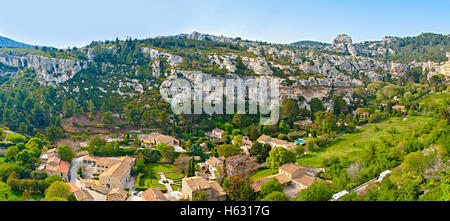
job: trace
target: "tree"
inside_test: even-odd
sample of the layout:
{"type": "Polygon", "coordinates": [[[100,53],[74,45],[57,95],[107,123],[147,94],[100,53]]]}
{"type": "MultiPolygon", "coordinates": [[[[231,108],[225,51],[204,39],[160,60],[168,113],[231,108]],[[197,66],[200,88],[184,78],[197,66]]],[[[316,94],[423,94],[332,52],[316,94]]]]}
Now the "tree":
{"type": "Polygon", "coordinates": [[[156,150],[158,150],[163,158],[164,158],[169,161],[172,161],[174,159],[175,155],[175,148],[172,146],[170,146],[165,143],[158,143],[156,146],[156,150]]]}
{"type": "Polygon", "coordinates": [[[239,114],[235,113],[232,119],[232,124],[236,127],[240,129],[242,129],[242,127],[245,121],[245,115],[241,114],[239,114]]]}
{"type": "Polygon", "coordinates": [[[422,154],[422,151],[418,151],[409,154],[406,156],[404,161],[402,165],[401,165],[404,170],[407,171],[411,171],[421,173],[425,171],[431,164],[432,160],[430,157],[424,156],[424,154],[422,154]]]}
{"type": "Polygon", "coordinates": [[[47,176],[47,175],[45,171],[39,170],[35,170],[37,171],[32,171],[31,174],[30,174],[33,179],[38,180],[42,180],[48,177],[47,176]]]}
{"type": "Polygon", "coordinates": [[[114,121],[113,115],[111,111],[107,111],[103,113],[101,120],[102,123],[109,128],[113,125],[114,121]]]}
{"type": "Polygon", "coordinates": [[[249,201],[253,200],[255,196],[249,180],[237,175],[233,176],[231,176],[227,178],[226,192],[230,199],[234,201],[249,201]]]}
{"type": "Polygon", "coordinates": [[[21,165],[26,165],[24,164],[32,163],[32,159],[33,160],[31,155],[29,151],[30,150],[25,149],[23,150],[17,154],[15,158],[17,162],[21,165]]]}
{"type": "Polygon", "coordinates": [[[237,135],[235,136],[234,136],[233,140],[233,144],[234,144],[240,147],[241,145],[242,147],[243,139],[242,135],[237,135]]]}
{"type": "Polygon", "coordinates": [[[340,198],[339,200],[342,201],[363,201],[362,197],[357,193],[356,192],[352,192],[352,193],[347,194],[340,198]]]}
{"type": "Polygon", "coordinates": [[[49,141],[53,143],[54,143],[63,137],[64,134],[62,129],[61,127],[53,126],[46,129],[46,136],[49,141]]]}
{"type": "Polygon", "coordinates": [[[283,192],[283,187],[276,178],[271,178],[270,180],[264,183],[261,187],[261,194],[265,196],[266,196],[271,193],[276,191],[281,192],[283,192]]]}
{"type": "Polygon", "coordinates": [[[300,201],[326,201],[330,200],[333,194],[332,187],[328,185],[325,181],[316,181],[316,182],[312,184],[309,188],[300,192],[298,197],[297,200],[300,201]]]}
{"type": "Polygon", "coordinates": [[[75,156],[71,149],[68,145],[59,145],[57,148],[57,152],[59,156],[61,159],[66,161],[71,162],[72,160],[75,156]]]}
{"type": "Polygon", "coordinates": [[[310,107],[312,114],[313,114],[318,111],[324,111],[325,109],[323,105],[321,100],[318,98],[314,98],[310,100],[309,105],[310,103],[310,107]]]}
{"type": "Polygon", "coordinates": [[[255,142],[249,152],[251,156],[256,156],[258,162],[261,163],[265,162],[268,156],[271,149],[271,146],[268,144],[263,144],[259,142],[255,142]]]}
{"type": "Polygon", "coordinates": [[[283,119],[287,119],[291,122],[295,120],[299,113],[299,109],[298,105],[295,100],[291,99],[286,99],[282,101],[281,111],[282,117],[283,119]]]}
{"type": "Polygon", "coordinates": [[[8,141],[14,143],[18,143],[22,142],[23,143],[27,141],[27,138],[19,134],[14,133],[10,133],[12,134],[8,134],[5,138],[5,141],[8,141]]]}
{"type": "Polygon", "coordinates": [[[60,199],[67,199],[71,193],[71,186],[68,184],[61,181],[57,181],[53,183],[52,183],[45,192],[45,200],[48,201],[54,201],[52,200],[60,201],[60,199]]]}
{"type": "Polygon", "coordinates": [[[188,165],[188,167],[186,176],[189,177],[191,177],[195,175],[195,162],[193,156],[190,160],[189,158],[188,165]]]}
{"type": "Polygon", "coordinates": [[[91,101],[93,100],[89,100],[88,105],[88,111],[92,114],[94,114],[95,106],[93,102],[91,101]]]}
{"type": "Polygon", "coordinates": [[[267,157],[266,161],[266,165],[271,168],[275,169],[287,163],[295,162],[296,157],[294,152],[283,147],[278,146],[269,152],[269,157],[267,157]]]}
{"type": "Polygon", "coordinates": [[[280,191],[275,191],[267,195],[263,198],[262,197],[261,201],[287,201],[289,200],[288,196],[284,193],[280,191]]]}
{"type": "Polygon", "coordinates": [[[16,147],[18,146],[12,146],[8,148],[5,152],[5,156],[10,159],[14,159],[19,152],[18,148],[16,147]]]}
{"type": "Polygon", "coordinates": [[[300,156],[304,154],[305,150],[303,146],[299,144],[300,145],[296,145],[296,147],[294,149],[296,153],[297,156],[300,156]]]}
{"type": "Polygon", "coordinates": [[[235,145],[228,144],[225,144],[221,145],[216,147],[216,148],[219,155],[225,157],[225,158],[231,156],[239,154],[242,152],[241,148],[235,145]]]}
{"type": "Polygon", "coordinates": [[[260,132],[257,126],[253,125],[250,128],[249,134],[249,138],[253,141],[258,140],[256,139],[260,136],[260,132]]]}

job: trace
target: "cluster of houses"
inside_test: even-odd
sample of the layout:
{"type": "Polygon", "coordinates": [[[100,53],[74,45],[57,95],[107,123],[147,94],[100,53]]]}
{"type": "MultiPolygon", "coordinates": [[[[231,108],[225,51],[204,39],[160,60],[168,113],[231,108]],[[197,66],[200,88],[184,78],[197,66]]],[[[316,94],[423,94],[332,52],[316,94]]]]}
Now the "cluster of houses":
{"type": "Polygon", "coordinates": [[[41,170],[45,172],[48,176],[57,175],[61,177],[63,181],[68,182],[70,178],[69,175],[69,171],[70,163],[59,158],[56,148],[53,148],[44,153],[42,153],[40,157],[42,163],[38,166],[37,170],[41,170]]]}
{"type": "MultiPolygon", "coordinates": [[[[92,190],[105,195],[107,201],[125,201],[129,196],[128,189],[132,189],[134,184],[131,171],[136,159],[130,156],[118,157],[105,157],[91,156],[84,150],[78,157],[82,157],[81,170],[84,178],[79,178],[79,183],[84,184],[82,188],[74,184],[70,184],[74,195],[79,201],[94,201],[92,190]]],[[[250,156],[250,150],[253,144],[247,136],[243,136],[241,147],[244,153],[225,158],[221,157],[212,157],[204,162],[198,164],[199,171],[192,177],[183,178],[180,194],[182,198],[192,200],[200,192],[204,192],[208,201],[222,201],[226,199],[226,193],[218,181],[226,175],[234,175],[238,174],[248,176],[263,166],[257,162],[256,157],[250,156]]],[[[256,180],[251,184],[254,191],[259,193],[262,184],[272,178],[276,178],[284,186],[292,185],[300,190],[310,187],[317,179],[318,168],[310,168],[291,163],[279,167],[279,173],[271,176],[256,180]]],[[[58,175],[66,182],[70,181],[69,162],[60,159],[55,149],[51,149],[41,155],[42,164],[38,167],[49,175],[58,175]]],[[[137,135],[144,146],[151,147],[163,143],[174,147],[179,152],[185,151],[180,147],[180,141],[173,137],[154,132],[146,135],[137,135]]],[[[140,194],[143,201],[166,201],[174,200],[158,188],[150,188],[140,194]]],[[[262,135],[255,141],[269,145],[273,148],[279,146],[292,150],[297,144],[268,136],[262,135]]],[[[221,140],[225,131],[215,127],[211,132],[206,134],[210,139],[221,140]]],[[[310,125],[311,122],[300,122],[298,126],[310,125]]]]}

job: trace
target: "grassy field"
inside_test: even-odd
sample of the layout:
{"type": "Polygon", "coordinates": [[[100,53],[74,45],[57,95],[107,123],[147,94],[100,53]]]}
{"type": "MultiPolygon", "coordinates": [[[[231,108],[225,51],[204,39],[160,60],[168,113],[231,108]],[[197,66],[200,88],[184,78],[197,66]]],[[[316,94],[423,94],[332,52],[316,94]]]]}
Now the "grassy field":
{"type": "Polygon", "coordinates": [[[135,188],[138,189],[139,189],[158,188],[162,190],[166,190],[166,188],[165,186],[160,184],[157,182],[160,178],[160,175],[156,174],[147,175],[141,174],[139,174],[139,175],[136,182],[135,188]]]}
{"type": "Polygon", "coordinates": [[[399,142],[406,136],[412,132],[421,128],[433,119],[432,118],[423,116],[412,116],[405,120],[399,117],[392,117],[381,122],[377,123],[369,124],[352,133],[342,135],[324,146],[320,147],[318,151],[309,152],[305,155],[297,159],[297,164],[308,166],[320,167],[323,159],[339,156],[345,156],[351,158],[355,156],[359,152],[368,147],[372,143],[376,144],[383,143],[382,138],[386,138],[393,142],[399,142]],[[395,128],[396,134],[391,133],[392,128],[395,128]]]}
{"type": "Polygon", "coordinates": [[[166,178],[174,180],[182,179],[184,176],[183,174],[174,172],[171,172],[163,174],[167,177],[166,178]]]}
{"type": "Polygon", "coordinates": [[[6,158],[2,155],[0,155],[0,163],[3,163],[5,159],[6,158]]]}
{"type": "Polygon", "coordinates": [[[179,190],[180,188],[181,190],[181,186],[179,185],[175,185],[171,184],[172,189],[175,191],[179,190]]]}
{"type": "Polygon", "coordinates": [[[251,181],[259,179],[272,175],[276,173],[277,172],[271,169],[263,168],[262,168],[260,169],[253,174],[251,175],[250,179],[251,181]]]}
{"type": "Polygon", "coordinates": [[[450,95],[448,93],[444,92],[440,93],[432,93],[427,95],[420,99],[419,104],[422,107],[427,107],[425,106],[432,107],[433,107],[437,109],[449,106],[450,99],[450,95]]]}
{"type": "Polygon", "coordinates": [[[10,190],[12,189],[5,183],[0,181],[0,201],[21,201],[22,199],[21,194],[16,193],[10,190]],[[6,200],[6,195],[9,198],[7,199],[6,200]]]}
{"type": "Polygon", "coordinates": [[[152,163],[154,164],[150,164],[146,165],[148,171],[151,171],[151,173],[155,173],[170,172],[176,169],[177,168],[173,165],[167,164],[160,164],[152,163]]]}

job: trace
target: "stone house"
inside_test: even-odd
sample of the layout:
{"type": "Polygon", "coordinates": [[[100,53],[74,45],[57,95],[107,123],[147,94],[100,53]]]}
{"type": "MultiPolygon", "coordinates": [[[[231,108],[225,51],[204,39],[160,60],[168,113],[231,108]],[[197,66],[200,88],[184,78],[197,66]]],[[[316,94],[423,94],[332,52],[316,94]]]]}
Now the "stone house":
{"type": "Polygon", "coordinates": [[[275,138],[262,134],[257,140],[259,142],[263,144],[269,144],[272,148],[272,149],[278,146],[284,147],[284,148],[293,150],[295,148],[296,144],[275,138]]]}
{"type": "Polygon", "coordinates": [[[224,158],[222,157],[217,157],[219,158],[213,157],[212,157],[205,162],[205,165],[211,174],[211,179],[216,179],[219,175],[220,171],[223,171],[224,165],[224,158]]]}
{"type": "Polygon", "coordinates": [[[121,188],[112,188],[107,195],[107,201],[125,201],[127,199],[128,193],[124,190],[121,188]]]}
{"type": "Polygon", "coordinates": [[[99,186],[102,188],[109,190],[116,188],[126,188],[126,183],[127,185],[130,180],[131,176],[131,169],[136,159],[128,156],[127,156],[120,158],[120,162],[115,164],[109,168],[109,169],[99,175],[99,186]]]}
{"type": "Polygon", "coordinates": [[[142,193],[142,198],[146,201],[168,201],[168,200],[161,191],[160,189],[156,188],[150,188],[148,189],[142,193]]]}
{"type": "Polygon", "coordinates": [[[208,201],[222,201],[226,200],[226,193],[217,181],[208,181],[205,179],[201,177],[195,176],[196,177],[183,178],[182,183],[182,197],[186,199],[192,200],[196,195],[197,193],[201,192],[205,192],[208,201]]]}

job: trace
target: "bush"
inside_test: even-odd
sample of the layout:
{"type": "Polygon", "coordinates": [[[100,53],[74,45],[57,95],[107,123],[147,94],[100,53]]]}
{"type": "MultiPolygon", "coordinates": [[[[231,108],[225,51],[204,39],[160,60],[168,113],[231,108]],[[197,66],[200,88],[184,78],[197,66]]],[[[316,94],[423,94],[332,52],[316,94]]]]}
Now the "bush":
{"type": "Polygon", "coordinates": [[[19,142],[25,143],[27,140],[27,138],[19,134],[14,134],[14,133],[12,134],[8,134],[5,138],[6,141],[9,141],[13,143],[21,143],[19,142]]]}

